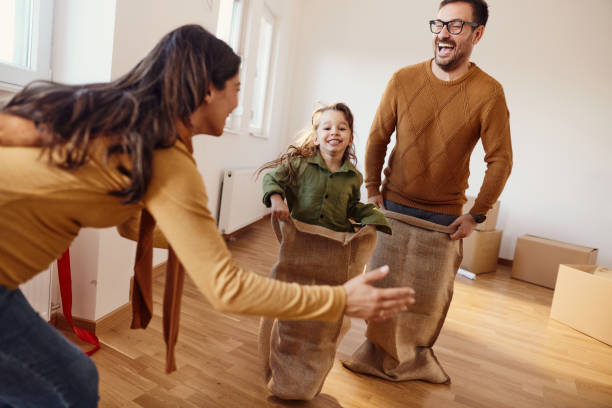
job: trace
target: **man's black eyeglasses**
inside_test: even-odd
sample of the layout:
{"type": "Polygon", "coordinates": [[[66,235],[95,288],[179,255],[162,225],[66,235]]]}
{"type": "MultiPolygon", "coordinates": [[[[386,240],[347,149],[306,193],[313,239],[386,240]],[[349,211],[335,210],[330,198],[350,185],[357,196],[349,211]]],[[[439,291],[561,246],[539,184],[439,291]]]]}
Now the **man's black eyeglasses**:
{"type": "Polygon", "coordinates": [[[438,19],[434,20],[429,21],[431,33],[438,34],[443,30],[444,26],[446,26],[449,33],[455,35],[457,35],[461,33],[464,25],[468,25],[474,28],[478,27],[479,24],[458,19],[452,20],[447,22],[438,19]]]}

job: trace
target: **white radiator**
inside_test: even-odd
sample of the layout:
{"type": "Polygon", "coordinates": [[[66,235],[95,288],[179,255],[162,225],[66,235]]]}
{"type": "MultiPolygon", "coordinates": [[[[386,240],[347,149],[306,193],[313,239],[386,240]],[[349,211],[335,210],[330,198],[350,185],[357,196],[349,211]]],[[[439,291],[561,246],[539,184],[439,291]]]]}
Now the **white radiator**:
{"type": "Polygon", "coordinates": [[[22,292],[32,307],[45,321],[49,321],[51,316],[51,274],[57,274],[57,269],[56,262],[53,262],[48,269],[40,273],[30,280],[19,286],[22,292]]]}
{"type": "Polygon", "coordinates": [[[249,225],[265,216],[270,211],[262,204],[262,189],[261,185],[263,175],[255,180],[255,168],[244,168],[240,169],[228,169],[224,171],[223,181],[221,188],[218,219],[218,228],[222,234],[230,234],[249,225]]]}

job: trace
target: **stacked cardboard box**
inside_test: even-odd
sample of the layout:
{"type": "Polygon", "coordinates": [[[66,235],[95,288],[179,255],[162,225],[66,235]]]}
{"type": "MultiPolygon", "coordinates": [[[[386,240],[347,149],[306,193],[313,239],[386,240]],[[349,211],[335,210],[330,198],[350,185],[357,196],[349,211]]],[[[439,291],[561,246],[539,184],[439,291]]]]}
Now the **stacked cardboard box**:
{"type": "Polygon", "coordinates": [[[550,317],[568,325],[575,329],[612,346],[612,320],[608,312],[612,309],[612,270],[593,265],[574,265],[560,264],[558,271],[558,275],[551,310],[550,317]]]}
{"type": "MultiPolygon", "coordinates": [[[[498,257],[501,241],[503,231],[496,229],[497,220],[499,212],[500,203],[498,200],[494,205],[492,209],[487,212],[485,222],[478,224],[476,228],[469,237],[463,239],[463,259],[461,265],[461,269],[466,270],[476,275],[481,273],[492,272],[496,270],[498,262],[498,257]]],[[[473,206],[475,197],[467,197],[468,199],[463,208],[463,214],[468,213],[473,206]]]]}
{"type": "Polygon", "coordinates": [[[596,263],[598,251],[597,249],[544,238],[530,235],[523,235],[517,239],[514,256],[512,272],[512,277],[532,283],[554,289],[560,264],[572,264],[593,265],[596,263]]]}

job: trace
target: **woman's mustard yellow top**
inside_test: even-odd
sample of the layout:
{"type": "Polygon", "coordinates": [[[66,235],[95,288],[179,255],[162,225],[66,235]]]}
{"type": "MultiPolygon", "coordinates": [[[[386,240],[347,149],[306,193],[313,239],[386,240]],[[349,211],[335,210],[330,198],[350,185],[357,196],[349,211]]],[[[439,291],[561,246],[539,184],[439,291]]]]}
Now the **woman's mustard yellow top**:
{"type": "Polygon", "coordinates": [[[109,192],[126,185],[127,179],[116,170],[117,158],[106,160],[105,155],[108,138],[97,138],[92,144],[87,163],[75,171],[63,170],[50,163],[38,147],[14,147],[2,145],[11,135],[36,132],[32,122],[12,115],[0,114],[0,285],[13,289],[46,268],[63,253],[83,227],[104,228],[118,225],[139,213],[143,206],[148,209],[194,282],[216,309],[227,312],[249,314],[288,319],[315,319],[333,321],[341,317],[345,304],[345,292],[341,286],[303,286],[269,279],[243,269],[234,264],[230,253],[217,229],[215,221],[207,207],[207,197],[203,180],[192,157],[182,143],[178,141],[172,148],[156,150],[154,154],[152,180],[140,204],[124,205],[118,197],[111,196],[109,192]]]}

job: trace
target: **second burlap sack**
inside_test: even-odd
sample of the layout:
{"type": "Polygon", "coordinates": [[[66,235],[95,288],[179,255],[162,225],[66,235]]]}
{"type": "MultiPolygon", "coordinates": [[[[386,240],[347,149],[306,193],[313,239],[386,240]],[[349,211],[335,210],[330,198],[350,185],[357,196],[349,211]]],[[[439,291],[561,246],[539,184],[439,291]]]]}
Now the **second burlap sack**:
{"type": "MultiPolygon", "coordinates": [[[[312,321],[291,321],[263,318],[260,325],[259,345],[266,385],[270,392],[282,399],[310,400],[320,393],[325,379],[333,365],[337,345],[350,326],[350,320],[345,318],[333,323],[312,321]]],[[[336,232],[323,227],[304,223],[291,219],[287,221],[279,221],[273,218],[272,222],[274,231],[281,245],[279,259],[273,268],[270,276],[276,279],[304,284],[320,284],[339,285],[363,272],[376,244],[376,227],[368,226],[355,233],[336,232]]]]}
{"type": "Polygon", "coordinates": [[[372,375],[393,381],[422,380],[434,383],[447,383],[451,380],[436,357],[432,348],[442,328],[453,294],[454,279],[462,259],[462,240],[450,240],[449,236],[455,229],[401,214],[385,211],[385,215],[388,219],[393,230],[393,236],[379,234],[377,246],[370,262],[373,265],[389,265],[391,273],[375,285],[381,287],[412,286],[416,292],[416,303],[407,310],[393,318],[380,322],[370,322],[367,327],[366,340],[353,354],[349,360],[342,362],[346,367],[353,371],[372,375]]]}

